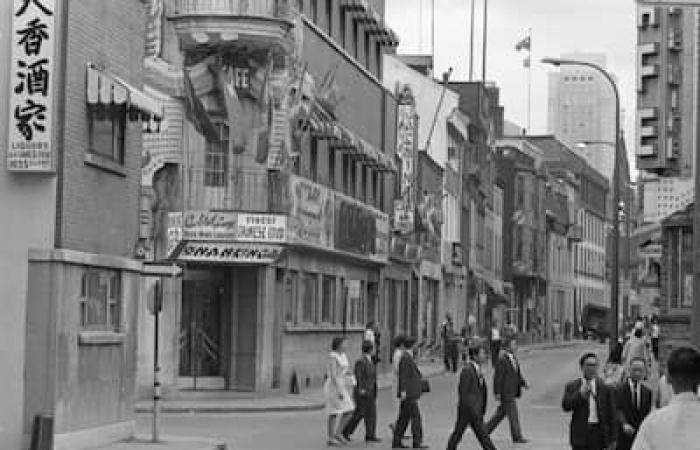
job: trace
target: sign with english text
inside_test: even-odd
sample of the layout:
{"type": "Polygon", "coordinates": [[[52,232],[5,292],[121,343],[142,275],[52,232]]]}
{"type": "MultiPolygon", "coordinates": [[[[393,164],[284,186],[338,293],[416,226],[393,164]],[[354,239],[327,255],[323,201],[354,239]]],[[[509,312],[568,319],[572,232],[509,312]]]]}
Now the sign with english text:
{"type": "Polygon", "coordinates": [[[258,213],[220,212],[212,211],[186,211],[183,215],[183,239],[190,241],[217,241],[271,243],[286,243],[287,218],[282,215],[258,213]]]}
{"type": "Polygon", "coordinates": [[[267,264],[272,263],[277,260],[283,251],[283,247],[276,245],[245,243],[222,243],[190,242],[185,244],[177,260],[193,262],[229,263],[252,264],[267,264]]]}
{"type": "Polygon", "coordinates": [[[11,77],[8,100],[9,108],[8,144],[6,164],[9,171],[24,172],[52,172],[54,168],[54,150],[52,144],[52,132],[54,85],[54,52],[56,43],[61,41],[55,30],[56,0],[14,0],[12,17],[10,73],[11,77]]]}

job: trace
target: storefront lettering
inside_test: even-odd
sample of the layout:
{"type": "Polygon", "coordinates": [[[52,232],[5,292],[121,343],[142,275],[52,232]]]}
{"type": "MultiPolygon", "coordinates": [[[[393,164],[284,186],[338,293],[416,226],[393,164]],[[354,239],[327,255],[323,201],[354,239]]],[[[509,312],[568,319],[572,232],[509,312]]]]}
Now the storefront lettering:
{"type": "Polygon", "coordinates": [[[242,262],[271,262],[278,258],[282,250],[280,246],[267,246],[263,245],[257,246],[252,245],[230,244],[212,244],[205,243],[201,244],[186,244],[178,258],[182,260],[199,261],[242,262]]]}
{"type": "Polygon", "coordinates": [[[236,216],[231,214],[208,212],[190,212],[185,215],[184,222],[186,228],[209,227],[213,227],[234,230],[237,224],[236,216]]]}

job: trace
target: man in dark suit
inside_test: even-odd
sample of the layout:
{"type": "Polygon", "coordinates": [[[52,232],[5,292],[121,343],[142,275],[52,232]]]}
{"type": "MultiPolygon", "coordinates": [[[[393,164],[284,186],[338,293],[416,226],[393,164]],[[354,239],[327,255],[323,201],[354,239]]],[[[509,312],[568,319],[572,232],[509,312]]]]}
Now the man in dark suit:
{"type": "Polygon", "coordinates": [[[598,359],[596,353],[585,353],[580,360],[583,377],[567,383],[562,402],[562,407],[565,412],[573,412],[570,427],[570,443],[573,450],[604,450],[616,447],[616,410],[614,389],[606,386],[604,382],[598,375],[598,359]]]}
{"type": "Polygon", "coordinates": [[[520,367],[515,353],[517,349],[517,341],[512,337],[505,345],[499,356],[494,375],[494,392],[499,405],[496,411],[486,425],[487,431],[490,435],[503,419],[507,416],[509,421],[511,436],[514,443],[526,443],[529,441],[523,437],[520,425],[517,407],[516,400],[521,397],[523,388],[527,389],[528,386],[521,373],[520,367]]]}
{"type": "Polygon", "coordinates": [[[376,436],[376,415],[377,378],[376,367],[372,359],[373,357],[374,346],[372,342],[365,340],[362,345],[362,350],[363,354],[356,362],[354,368],[354,373],[357,383],[354,389],[354,396],[356,407],[350,420],[342,431],[343,436],[348,440],[355,430],[360,421],[364,419],[365,429],[365,442],[381,442],[376,436]]]}
{"type": "Polygon", "coordinates": [[[483,419],[486,410],[487,400],[487,387],[482,372],[482,367],[489,360],[486,350],[482,345],[477,345],[468,349],[470,360],[462,370],[458,389],[459,399],[456,424],[447,444],[447,450],[456,450],[466,428],[470,425],[483,449],[490,450],[496,449],[485,429],[483,419]]]}
{"type": "Polygon", "coordinates": [[[423,390],[422,375],[414,359],[412,350],[417,340],[413,337],[406,337],[403,343],[404,352],[399,363],[398,378],[398,387],[397,394],[400,401],[399,415],[394,430],[393,437],[392,448],[409,448],[401,443],[401,438],[404,434],[409,422],[411,423],[411,432],[413,439],[413,448],[425,449],[429,447],[422,445],[423,432],[422,429],[422,422],[418,402],[423,390]]]}
{"type": "Polygon", "coordinates": [[[630,450],[636,436],[638,429],[642,422],[651,411],[652,403],[652,391],[641,383],[646,374],[646,361],[642,358],[635,358],[630,361],[629,375],[629,379],[621,382],[616,391],[616,396],[617,416],[619,424],[618,429],[617,446],[617,450],[630,450]]]}

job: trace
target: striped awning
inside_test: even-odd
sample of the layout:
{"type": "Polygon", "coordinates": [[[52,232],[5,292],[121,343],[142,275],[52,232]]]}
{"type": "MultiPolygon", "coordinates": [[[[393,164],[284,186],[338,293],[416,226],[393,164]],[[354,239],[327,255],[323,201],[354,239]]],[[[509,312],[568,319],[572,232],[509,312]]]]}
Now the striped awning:
{"type": "Polygon", "coordinates": [[[89,63],[87,69],[86,97],[88,105],[105,107],[124,106],[129,110],[129,117],[133,120],[141,120],[144,124],[144,130],[149,131],[163,119],[163,105],[159,100],[155,99],[116,76],[101,70],[89,63]]]}
{"type": "Polygon", "coordinates": [[[368,33],[374,35],[380,43],[388,46],[397,47],[399,43],[398,35],[389,27],[386,24],[383,18],[371,5],[368,0],[341,0],[341,7],[348,11],[356,21],[363,23],[368,33]]]}

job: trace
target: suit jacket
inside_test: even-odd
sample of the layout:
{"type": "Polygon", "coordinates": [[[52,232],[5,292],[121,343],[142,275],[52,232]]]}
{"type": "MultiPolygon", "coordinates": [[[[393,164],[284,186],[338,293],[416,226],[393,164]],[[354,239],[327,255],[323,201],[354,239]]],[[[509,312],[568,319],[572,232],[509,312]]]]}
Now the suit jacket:
{"type": "Polygon", "coordinates": [[[494,383],[493,387],[495,395],[500,395],[502,401],[508,401],[520,397],[522,393],[522,388],[526,383],[521,373],[519,365],[515,368],[506,350],[502,351],[497,362],[494,375],[494,383]]]}
{"type": "MultiPolygon", "coordinates": [[[[589,407],[589,399],[580,393],[582,382],[581,378],[567,383],[562,401],[562,407],[565,412],[573,412],[570,427],[570,444],[573,446],[587,446],[589,407]]],[[[598,418],[606,444],[609,445],[616,441],[616,412],[614,388],[609,387],[605,385],[602,379],[596,378],[596,409],[598,418]]]]}
{"type": "Polygon", "coordinates": [[[404,352],[399,363],[398,378],[398,386],[397,395],[400,397],[402,393],[406,393],[406,399],[411,400],[415,400],[419,399],[422,393],[422,375],[410,352],[404,352]]]}
{"type": "Polygon", "coordinates": [[[461,373],[458,387],[459,403],[459,407],[467,409],[471,415],[482,417],[485,414],[487,405],[487,387],[483,378],[480,378],[474,365],[470,362],[463,368],[461,373]]]}
{"type": "Polygon", "coordinates": [[[630,449],[636,433],[632,436],[626,435],[621,428],[624,423],[629,424],[637,430],[646,416],[650,413],[652,406],[652,393],[650,389],[640,383],[640,400],[641,406],[638,410],[634,404],[632,398],[632,391],[627,379],[618,385],[616,389],[616,402],[618,423],[618,448],[625,449],[630,449]]]}
{"type": "Polygon", "coordinates": [[[377,392],[377,379],[376,366],[363,354],[356,362],[354,368],[354,372],[357,382],[355,389],[355,395],[366,398],[376,398],[377,392]]]}

